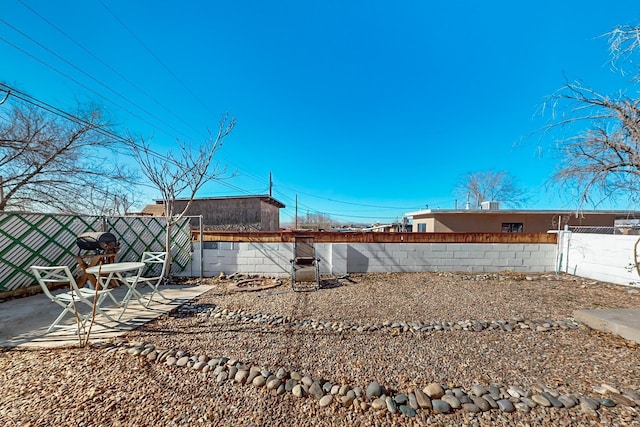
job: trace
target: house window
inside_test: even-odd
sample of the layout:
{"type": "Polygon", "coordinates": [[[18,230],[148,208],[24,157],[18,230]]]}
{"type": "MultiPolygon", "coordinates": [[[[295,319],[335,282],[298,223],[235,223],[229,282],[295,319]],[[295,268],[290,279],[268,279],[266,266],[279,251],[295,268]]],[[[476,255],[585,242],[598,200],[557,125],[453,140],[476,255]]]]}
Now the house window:
{"type": "Polygon", "coordinates": [[[523,223],[502,223],[502,226],[501,231],[504,233],[519,233],[523,232],[523,223]]]}
{"type": "Polygon", "coordinates": [[[424,223],[419,223],[418,226],[418,232],[425,232],[427,231],[426,226],[428,224],[424,223]]]}

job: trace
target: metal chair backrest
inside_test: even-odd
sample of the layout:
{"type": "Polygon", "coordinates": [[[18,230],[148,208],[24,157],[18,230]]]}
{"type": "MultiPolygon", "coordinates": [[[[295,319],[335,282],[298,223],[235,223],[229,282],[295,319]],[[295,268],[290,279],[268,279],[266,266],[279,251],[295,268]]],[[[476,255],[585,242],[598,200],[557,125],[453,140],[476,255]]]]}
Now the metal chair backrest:
{"type": "Polygon", "coordinates": [[[47,297],[52,300],[56,299],[56,296],[52,294],[48,286],[48,285],[59,284],[63,283],[69,285],[68,291],[78,291],[78,287],[72,274],[68,266],[31,266],[31,269],[36,279],[47,297]]]}
{"type": "Polygon", "coordinates": [[[164,270],[165,265],[167,261],[167,252],[144,252],[141,261],[147,265],[147,271],[142,275],[147,276],[151,275],[156,276],[161,276],[164,270]]]}
{"type": "Polygon", "coordinates": [[[307,264],[311,263],[315,260],[315,256],[314,237],[304,236],[295,236],[294,239],[294,262],[298,264],[307,264]]]}

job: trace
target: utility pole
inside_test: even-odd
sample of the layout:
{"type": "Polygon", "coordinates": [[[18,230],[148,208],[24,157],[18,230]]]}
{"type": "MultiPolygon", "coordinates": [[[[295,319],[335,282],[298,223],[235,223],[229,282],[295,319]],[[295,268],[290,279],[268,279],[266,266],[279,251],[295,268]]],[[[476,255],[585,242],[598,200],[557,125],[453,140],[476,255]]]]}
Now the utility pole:
{"type": "Polygon", "coordinates": [[[298,196],[296,193],[295,202],[295,230],[299,229],[298,228],[298,196]]]}
{"type": "Polygon", "coordinates": [[[269,175],[269,197],[272,197],[272,189],[273,185],[272,176],[272,172],[270,172],[269,175]]]}

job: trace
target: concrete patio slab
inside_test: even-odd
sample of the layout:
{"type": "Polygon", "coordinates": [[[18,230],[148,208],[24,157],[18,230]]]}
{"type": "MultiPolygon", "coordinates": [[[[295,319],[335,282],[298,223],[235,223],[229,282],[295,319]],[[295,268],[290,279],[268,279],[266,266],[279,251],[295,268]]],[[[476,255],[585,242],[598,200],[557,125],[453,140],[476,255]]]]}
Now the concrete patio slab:
{"type": "MultiPolygon", "coordinates": [[[[77,328],[56,328],[47,334],[48,327],[63,309],[52,302],[43,294],[0,302],[0,346],[9,347],[42,347],[46,348],[78,345],[77,328]]],[[[161,287],[161,292],[165,299],[156,294],[148,309],[136,300],[132,299],[119,322],[111,321],[98,314],[89,334],[91,343],[105,341],[130,331],[166,313],[211,289],[211,286],[204,285],[188,286],[167,285],[161,287]]],[[[108,297],[103,307],[105,312],[116,320],[123,309],[113,304],[108,297]]],[[[119,302],[126,294],[126,287],[122,286],[112,290],[115,297],[119,302]]],[[[60,324],[74,326],[75,321],[69,313],[60,324]]],[[[137,289],[147,298],[151,291],[149,287],[141,287],[137,289]]]]}
{"type": "Polygon", "coordinates": [[[618,335],[628,340],[640,343],[640,309],[598,309],[596,310],[580,310],[574,311],[574,318],[594,329],[618,335]]]}

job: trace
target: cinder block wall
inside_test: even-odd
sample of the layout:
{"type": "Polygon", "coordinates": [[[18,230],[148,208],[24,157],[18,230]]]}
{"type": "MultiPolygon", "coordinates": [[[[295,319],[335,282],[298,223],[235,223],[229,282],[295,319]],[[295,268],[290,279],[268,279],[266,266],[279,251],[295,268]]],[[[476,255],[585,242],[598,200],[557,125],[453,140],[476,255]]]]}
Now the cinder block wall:
{"type": "MultiPolygon", "coordinates": [[[[320,273],[339,275],[350,273],[444,271],[485,272],[504,271],[508,270],[518,272],[544,272],[555,271],[557,246],[553,244],[514,244],[430,243],[316,243],[316,254],[320,260],[320,273]]],[[[238,273],[284,276],[290,274],[290,262],[293,252],[292,243],[206,242],[203,251],[203,277],[218,276],[222,271],[226,274],[238,273]]],[[[181,274],[187,276],[200,276],[200,254],[199,243],[195,242],[193,261],[181,274]]]]}
{"type": "Polygon", "coordinates": [[[635,262],[634,247],[640,236],[589,234],[566,232],[561,232],[559,236],[559,245],[562,249],[559,260],[560,270],[570,274],[602,281],[624,285],[640,286],[640,278],[635,268],[635,262]]]}

